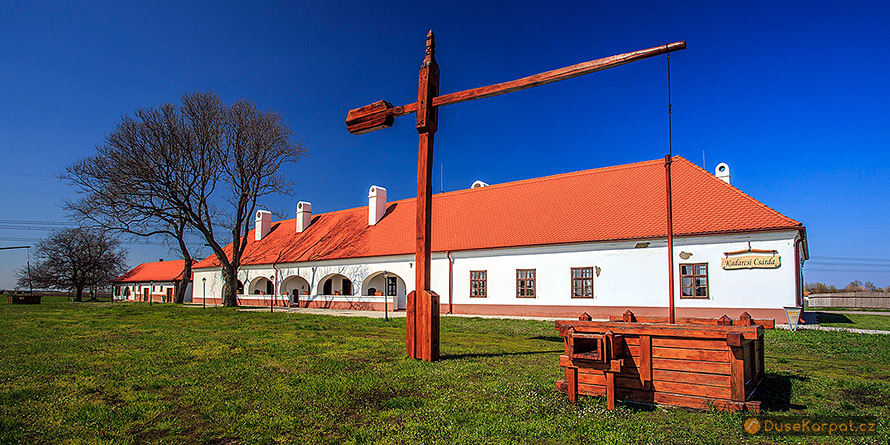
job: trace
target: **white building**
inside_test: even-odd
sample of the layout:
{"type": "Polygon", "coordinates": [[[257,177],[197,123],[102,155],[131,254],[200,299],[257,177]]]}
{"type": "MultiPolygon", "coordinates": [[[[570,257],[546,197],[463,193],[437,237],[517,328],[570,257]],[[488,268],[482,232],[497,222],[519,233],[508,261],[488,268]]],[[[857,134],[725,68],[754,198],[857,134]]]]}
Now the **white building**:
{"type": "MultiPolygon", "coordinates": [[[[157,262],[153,262],[140,264],[112,282],[113,288],[113,299],[118,300],[166,302],[173,302],[182,274],[185,260],[176,260],[168,261],[160,260],[157,262]]],[[[184,301],[188,302],[192,301],[192,286],[190,282],[186,289],[184,301]]]]}
{"type": "MultiPolygon", "coordinates": [[[[442,313],[561,316],[576,317],[583,312],[596,316],[619,315],[629,308],[637,315],[666,316],[669,302],[665,178],[663,160],[657,160],[494,185],[480,183],[469,189],[433,195],[431,289],[439,294],[442,313]]],[[[238,276],[244,287],[238,302],[247,305],[269,305],[273,295],[277,305],[296,304],[300,306],[381,310],[405,308],[405,295],[414,289],[415,199],[387,202],[385,188],[371,186],[368,206],[312,216],[310,203],[299,202],[295,219],[273,222],[267,211],[256,212],[256,229],[251,232],[238,276]]],[[[728,315],[735,319],[743,310],[758,318],[784,318],[783,306],[796,306],[801,299],[800,266],[808,257],[805,227],[729,185],[728,166],[719,164],[716,177],[678,156],[672,166],[674,234],[674,295],[677,317],[728,315]]],[[[223,282],[218,264],[212,256],[195,265],[196,303],[206,296],[208,303],[219,303],[223,282]]]]}

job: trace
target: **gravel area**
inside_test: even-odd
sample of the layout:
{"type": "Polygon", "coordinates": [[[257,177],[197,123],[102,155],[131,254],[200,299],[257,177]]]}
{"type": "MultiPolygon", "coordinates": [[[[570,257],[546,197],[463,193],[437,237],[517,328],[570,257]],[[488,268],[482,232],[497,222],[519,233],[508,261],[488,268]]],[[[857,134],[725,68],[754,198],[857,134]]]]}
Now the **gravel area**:
{"type": "MultiPolygon", "coordinates": [[[[880,330],[859,329],[855,328],[834,327],[807,325],[799,325],[797,329],[800,330],[810,330],[833,331],[837,331],[846,332],[867,334],[890,335],[890,331],[880,330]]],[[[786,324],[777,324],[775,328],[788,330],[791,328],[786,324]]]]}
{"type": "Polygon", "coordinates": [[[883,311],[885,312],[877,311],[830,311],[814,310],[810,310],[810,312],[816,312],[838,314],[850,314],[873,315],[883,315],[890,316],[890,311],[883,311]]]}

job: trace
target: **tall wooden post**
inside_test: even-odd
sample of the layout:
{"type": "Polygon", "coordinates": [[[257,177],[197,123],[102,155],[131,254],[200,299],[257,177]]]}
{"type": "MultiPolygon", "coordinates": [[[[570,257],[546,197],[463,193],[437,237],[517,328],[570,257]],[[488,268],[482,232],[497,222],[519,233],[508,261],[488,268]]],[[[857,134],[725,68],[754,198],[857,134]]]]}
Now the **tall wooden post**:
{"type": "Polygon", "coordinates": [[[665,158],[666,197],[667,205],[667,245],[669,261],[669,323],[675,323],[674,290],[674,271],[673,248],[673,231],[672,208],[671,168],[672,160],[671,155],[666,155],[665,158]]]}
{"type": "Polygon", "coordinates": [[[409,298],[407,304],[408,325],[407,334],[407,351],[410,357],[435,362],[439,357],[439,304],[438,295],[430,291],[432,192],[432,172],[434,135],[437,130],[437,107],[433,106],[432,101],[439,93],[439,68],[435,58],[434,33],[430,30],[427,36],[425,57],[420,70],[416,119],[416,127],[419,134],[418,173],[416,209],[417,213],[416,222],[415,292],[413,298],[409,298]]]}
{"type": "Polygon", "coordinates": [[[432,30],[427,34],[426,53],[419,75],[418,102],[394,107],[391,103],[382,100],[348,112],[346,122],[348,131],[353,134],[363,134],[392,126],[395,118],[416,112],[416,127],[419,134],[416,245],[415,291],[407,296],[406,350],[411,358],[435,361],[439,359],[439,296],[430,290],[430,275],[432,188],[431,183],[434,135],[437,130],[437,109],[442,106],[496,96],[584,75],[686,48],[686,42],[682,41],[594,60],[565,67],[506,82],[443,95],[439,95],[439,68],[435,59],[434,36],[432,30]]]}

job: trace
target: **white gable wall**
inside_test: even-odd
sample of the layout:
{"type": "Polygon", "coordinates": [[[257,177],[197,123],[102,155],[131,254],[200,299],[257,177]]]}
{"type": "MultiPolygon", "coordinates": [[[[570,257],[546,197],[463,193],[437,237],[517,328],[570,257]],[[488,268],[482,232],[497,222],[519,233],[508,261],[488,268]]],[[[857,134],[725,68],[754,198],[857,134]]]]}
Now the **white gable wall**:
{"type": "MultiPolygon", "coordinates": [[[[144,299],[144,290],[149,288],[149,293],[156,299],[165,298],[169,288],[175,295],[176,283],[172,282],[150,281],[136,282],[117,283],[113,284],[113,292],[114,298],[118,300],[141,301],[144,299]],[[124,297],[124,288],[129,289],[128,296],[124,297]]],[[[191,283],[187,286],[184,298],[184,302],[191,302],[193,293],[193,284],[191,283]]]]}

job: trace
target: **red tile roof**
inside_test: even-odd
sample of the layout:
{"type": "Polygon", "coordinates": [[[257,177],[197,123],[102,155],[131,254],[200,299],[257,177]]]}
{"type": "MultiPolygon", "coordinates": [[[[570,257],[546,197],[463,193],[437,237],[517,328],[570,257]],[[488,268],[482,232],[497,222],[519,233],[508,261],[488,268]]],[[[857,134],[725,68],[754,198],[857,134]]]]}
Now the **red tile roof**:
{"type": "Polygon", "coordinates": [[[185,260],[172,260],[170,261],[163,261],[146,263],[140,264],[115,280],[113,282],[148,282],[152,281],[159,282],[164,282],[178,280],[182,274],[185,260]]]}
{"type": "MultiPolygon", "coordinates": [[[[434,252],[618,240],[666,237],[666,216],[665,179],[663,159],[589,170],[438,194],[433,196],[432,247],[434,252]]],[[[295,233],[295,219],[274,222],[269,234],[261,241],[254,241],[253,230],[249,234],[242,264],[264,264],[409,254],[415,251],[415,198],[387,203],[387,212],[376,226],[368,226],[368,207],[363,207],[314,215],[310,226],[301,234],[295,233]]],[[[802,224],[779,213],[705,171],[682,157],[675,157],[672,166],[674,231],[677,236],[784,229],[802,229],[802,224]]],[[[211,256],[197,264],[196,268],[218,266],[216,258],[211,256]]]]}

